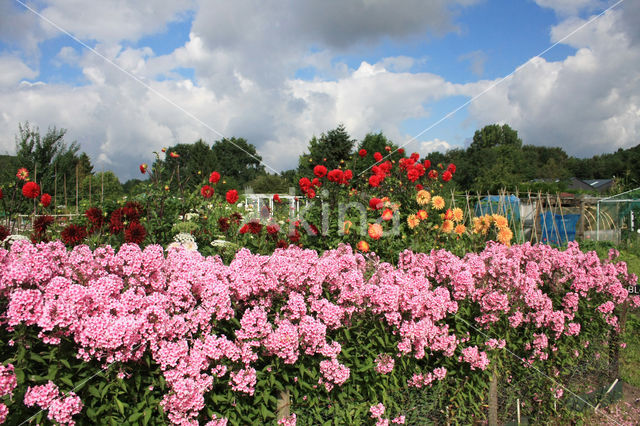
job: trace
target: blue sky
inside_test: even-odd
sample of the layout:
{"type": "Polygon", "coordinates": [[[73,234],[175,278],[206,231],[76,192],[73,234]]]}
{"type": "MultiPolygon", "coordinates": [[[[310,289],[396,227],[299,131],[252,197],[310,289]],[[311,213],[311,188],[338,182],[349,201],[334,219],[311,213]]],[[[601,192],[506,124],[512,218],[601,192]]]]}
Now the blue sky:
{"type": "Polygon", "coordinates": [[[491,123],[509,123],[528,144],[560,146],[572,155],[585,156],[637,145],[640,132],[639,33],[634,23],[640,14],[637,2],[625,0],[511,76],[515,69],[615,3],[598,0],[503,0],[375,1],[236,1],[161,0],[133,5],[107,0],[90,10],[78,10],[72,0],[40,0],[32,8],[106,57],[107,62],[15,1],[9,0],[0,7],[0,152],[12,153],[18,124],[27,120],[43,129],[52,126],[67,128],[69,140],[77,140],[98,168],[114,170],[123,181],[135,176],[136,164],[152,161],[152,152],[164,146],[191,142],[201,138],[213,143],[220,135],[242,137],[256,145],[270,171],[294,168],[309,139],[342,123],[359,140],[368,132],[382,131],[396,143],[426,155],[429,151],[465,147],[475,130],[491,123]],[[445,120],[440,119],[471,100],[471,104],[445,120]],[[497,82],[497,86],[478,98],[474,97],[497,82]]]}

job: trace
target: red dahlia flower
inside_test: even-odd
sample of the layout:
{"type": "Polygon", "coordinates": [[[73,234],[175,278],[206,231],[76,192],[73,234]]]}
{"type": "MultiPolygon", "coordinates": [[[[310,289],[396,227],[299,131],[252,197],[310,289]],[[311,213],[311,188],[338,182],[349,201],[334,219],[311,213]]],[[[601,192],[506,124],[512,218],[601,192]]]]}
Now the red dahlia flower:
{"type": "Polygon", "coordinates": [[[214,190],[212,187],[208,185],[204,185],[201,189],[201,195],[205,198],[207,199],[212,197],[214,194],[214,190]]]}
{"type": "Polygon", "coordinates": [[[222,217],[218,219],[218,226],[221,232],[227,232],[230,227],[230,222],[229,218],[225,217],[222,217]]]}
{"type": "Polygon", "coordinates": [[[1,225],[0,226],[0,242],[1,242],[9,236],[10,234],[9,230],[5,227],[1,225]]]}
{"type": "Polygon", "coordinates": [[[279,232],[280,228],[278,224],[273,224],[271,225],[267,225],[266,229],[267,233],[271,235],[275,235],[279,232]]]}
{"type": "Polygon", "coordinates": [[[61,238],[65,244],[73,246],[79,244],[87,235],[86,229],[80,225],[70,224],[63,230],[61,234],[61,238]]]}
{"type": "Polygon", "coordinates": [[[371,198],[369,202],[369,207],[372,209],[377,210],[383,206],[383,205],[382,201],[378,198],[371,198]]]}
{"type": "Polygon", "coordinates": [[[124,209],[120,208],[113,211],[110,216],[110,223],[109,227],[111,234],[116,234],[120,232],[124,229],[124,225],[122,221],[123,215],[123,210],[124,209]]]}
{"type": "Polygon", "coordinates": [[[362,158],[364,158],[367,154],[367,153],[366,149],[360,149],[358,155],[362,158]]]}
{"type": "Polygon", "coordinates": [[[373,187],[378,187],[380,184],[382,180],[380,176],[378,175],[372,175],[369,179],[369,185],[373,187]]]}
{"type": "Polygon", "coordinates": [[[35,199],[36,198],[40,195],[40,188],[38,184],[34,182],[28,182],[23,186],[22,190],[22,194],[27,198],[35,199]]]}
{"type": "Polygon", "coordinates": [[[316,165],[313,170],[314,175],[319,178],[326,176],[327,172],[327,168],[324,166],[320,165],[316,165]]]}
{"type": "Polygon", "coordinates": [[[344,173],[342,170],[338,169],[334,169],[328,173],[327,177],[329,181],[337,183],[341,183],[344,177],[344,173]]]}
{"type": "Polygon", "coordinates": [[[48,227],[54,222],[54,218],[49,215],[41,215],[36,218],[33,223],[33,228],[34,232],[38,235],[43,235],[46,231],[48,227]]]}
{"type": "Polygon", "coordinates": [[[449,182],[452,178],[452,173],[448,170],[446,170],[442,175],[442,180],[445,182],[449,182]]]}
{"type": "Polygon", "coordinates": [[[44,207],[48,207],[50,204],[52,199],[51,195],[47,193],[43,193],[41,197],[40,201],[43,206],[44,207]]]}
{"type": "Polygon", "coordinates": [[[132,221],[125,230],[125,242],[129,243],[140,244],[144,241],[147,233],[143,225],[136,221],[132,221]]]}
{"type": "Polygon", "coordinates": [[[179,158],[180,156],[180,155],[173,151],[171,152],[170,153],[170,157],[175,158],[179,158]]]}
{"type": "Polygon", "coordinates": [[[434,179],[434,180],[438,178],[438,174],[437,170],[431,170],[428,174],[429,178],[434,179]]]}
{"type": "Polygon", "coordinates": [[[274,194],[273,197],[273,201],[280,204],[281,200],[278,194],[274,194]]]}
{"type": "Polygon", "coordinates": [[[429,169],[431,167],[431,163],[430,160],[426,159],[425,159],[423,163],[423,167],[424,165],[425,169],[429,169]]]}
{"type": "Polygon", "coordinates": [[[448,166],[447,170],[452,174],[455,174],[456,170],[456,165],[452,163],[448,166]]]}
{"type": "Polygon", "coordinates": [[[383,157],[381,153],[379,152],[375,152],[374,155],[374,159],[376,162],[380,162],[381,161],[383,157]]]}
{"type": "Polygon", "coordinates": [[[226,196],[226,201],[230,204],[234,204],[238,201],[239,197],[238,195],[238,191],[234,189],[227,191],[226,196]]]}
{"type": "Polygon", "coordinates": [[[256,220],[253,220],[248,223],[248,229],[250,233],[255,234],[259,234],[261,231],[263,226],[260,222],[256,220]]]}
{"type": "Polygon", "coordinates": [[[311,181],[306,177],[304,177],[299,180],[299,186],[303,193],[305,193],[310,189],[312,185],[311,181]]]}
{"type": "Polygon", "coordinates": [[[145,174],[147,170],[147,166],[148,167],[146,163],[142,163],[144,164],[140,164],[139,168],[141,173],[144,174],[145,174]]]}
{"type": "Polygon", "coordinates": [[[215,171],[210,174],[209,181],[210,183],[214,184],[218,183],[221,178],[221,174],[216,171],[215,171]]]}

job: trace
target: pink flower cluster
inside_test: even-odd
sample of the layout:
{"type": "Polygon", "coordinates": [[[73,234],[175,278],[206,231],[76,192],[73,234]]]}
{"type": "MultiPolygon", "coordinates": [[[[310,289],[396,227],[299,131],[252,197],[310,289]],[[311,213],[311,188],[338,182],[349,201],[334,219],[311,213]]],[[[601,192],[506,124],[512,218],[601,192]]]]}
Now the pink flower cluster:
{"type": "MultiPolygon", "coordinates": [[[[445,378],[447,372],[438,361],[448,356],[462,361],[467,374],[488,367],[490,357],[477,346],[466,346],[470,334],[457,335],[450,326],[462,306],[480,314],[463,319],[487,330],[487,335],[503,331],[500,324],[509,324],[511,335],[526,336],[530,362],[547,359],[552,349],[547,342],[581,345],[580,334],[592,324],[578,321],[577,312],[596,312],[604,326],[616,328],[615,308],[629,298],[625,287],[638,281],[622,263],[600,262],[595,253],[582,253],[574,243],[565,252],[543,245],[488,245],[484,251],[460,258],[442,249],[428,254],[401,253],[397,267],[380,261],[373,255],[365,256],[344,245],[321,254],[293,246],[275,251],[271,256],[256,255],[243,248],[228,266],[218,257],[204,257],[197,252],[174,248],[165,255],[161,246],[123,245],[117,253],[109,245],[92,251],[86,246],[77,246],[69,253],[61,242],[34,244],[19,240],[9,252],[0,248],[0,297],[7,299],[6,326],[36,326],[44,342],[57,345],[63,338],[75,342],[80,358],[109,363],[135,361],[148,351],[162,371],[169,389],[161,404],[171,423],[192,425],[205,405],[205,395],[217,383],[227,383],[234,391],[253,396],[261,369],[255,364],[266,357],[279,358],[284,364],[317,363],[321,373],[320,383],[329,391],[346,383],[352,375],[341,349],[351,343],[334,341],[335,330],[351,327],[355,319],[366,319],[385,326],[393,346],[382,348],[373,366],[379,374],[392,372],[396,356],[403,357],[432,372],[414,375],[407,383],[420,388],[445,378]]],[[[32,387],[27,399],[61,418],[77,409],[73,398],[57,404],[57,389],[32,387]]],[[[484,338],[486,348],[498,351],[510,342],[484,338]]],[[[215,417],[212,422],[222,424],[227,419],[215,417]]],[[[631,301],[640,305],[640,297],[631,301]]]]}
{"type": "MultiPolygon", "coordinates": [[[[7,395],[12,396],[14,390],[17,385],[17,379],[14,372],[14,367],[12,364],[8,364],[6,367],[0,364],[0,397],[7,395]]],[[[0,424],[4,423],[8,417],[9,409],[4,403],[0,403],[0,424]]]]}
{"type": "MultiPolygon", "coordinates": [[[[379,403],[370,407],[371,418],[376,420],[376,426],[389,426],[390,423],[389,420],[382,417],[384,415],[386,408],[382,403],[379,403]]],[[[405,416],[401,415],[391,420],[391,423],[398,424],[405,424],[405,416]]]]}
{"type": "Polygon", "coordinates": [[[24,400],[25,405],[30,406],[38,405],[42,410],[48,410],[48,418],[62,424],[75,425],[75,421],[71,418],[82,410],[83,405],[80,399],[74,392],[70,392],[67,396],[61,395],[59,389],[51,380],[45,385],[29,387],[25,393],[24,400]]]}

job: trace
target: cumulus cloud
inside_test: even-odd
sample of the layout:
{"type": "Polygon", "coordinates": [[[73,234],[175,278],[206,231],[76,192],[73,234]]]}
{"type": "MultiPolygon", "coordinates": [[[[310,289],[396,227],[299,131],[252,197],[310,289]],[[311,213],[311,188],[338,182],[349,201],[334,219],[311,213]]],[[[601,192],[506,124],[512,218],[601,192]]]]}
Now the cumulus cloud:
{"type": "Polygon", "coordinates": [[[446,141],[437,138],[427,141],[422,141],[418,143],[420,153],[441,152],[445,152],[452,148],[452,145],[446,141]]]}
{"type": "Polygon", "coordinates": [[[19,58],[12,56],[0,56],[0,89],[15,87],[22,79],[34,79],[39,73],[28,66],[19,58]]]}
{"type": "MultiPolygon", "coordinates": [[[[474,101],[469,108],[470,113],[481,125],[504,121],[518,130],[525,143],[561,147],[574,156],[588,156],[620,148],[628,148],[639,143],[640,129],[640,49],[622,29],[623,12],[619,10],[608,13],[570,38],[565,42],[579,50],[562,61],[548,61],[542,58],[536,58],[496,87],[474,101]]],[[[552,39],[557,39],[586,22],[576,18],[569,18],[551,30],[552,39]]],[[[467,85],[466,89],[470,95],[481,92],[493,82],[484,81],[467,85]]]]}
{"type": "MultiPolygon", "coordinates": [[[[105,0],[92,3],[90,8],[85,2],[77,0],[45,0],[43,6],[38,10],[40,14],[68,32],[83,40],[95,40],[100,42],[115,43],[125,40],[134,41],[145,35],[155,33],[164,29],[167,23],[186,18],[186,13],[195,6],[194,0],[154,0],[142,2],[134,2],[123,0],[105,0]]],[[[41,27],[52,36],[58,35],[58,31],[45,22],[40,20],[41,27]]]]}
{"type": "Polygon", "coordinates": [[[534,0],[539,6],[552,9],[557,13],[564,16],[569,15],[575,15],[583,11],[592,11],[596,9],[606,7],[606,1],[600,0],[534,0]]]}
{"type": "MultiPolygon", "coordinates": [[[[44,85],[20,84],[22,80],[39,78],[32,64],[9,54],[0,57],[0,150],[11,152],[18,123],[28,120],[45,130],[50,125],[67,128],[69,141],[77,140],[98,168],[113,169],[123,180],[136,176],[137,163],[153,161],[151,152],[176,143],[189,143],[201,138],[210,143],[224,136],[244,137],[256,146],[268,167],[279,170],[295,167],[310,138],[344,123],[350,135],[360,140],[368,132],[381,130],[399,145],[413,139],[400,129],[405,120],[430,118],[432,103],[457,95],[474,96],[495,82],[485,80],[458,86],[431,72],[411,72],[420,58],[392,56],[373,62],[362,61],[354,70],[337,58],[390,39],[397,41],[455,30],[454,8],[472,4],[473,0],[423,2],[412,0],[408,6],[384,0],[358,0],[354,2],[287,1],[233,2],[157,1],[152,11],[136,4],[108,2],[97,12],[74,6],[73,0],[46,1],[43,12],[52,19],[58,19],[78,36],[95,41],[95,49],[118,66],[114,68],[92,52],[63,48],[56,53],[56,62],[79,67],[87,83],[76,88],[59,82],[44,85]],[[188,42],[166,55],[156,55],[151,48],[123,42],[162,30],[168,22],[180,19],[192,9],[195,13],[188,42]],[[308,66],[314,78],[295,78],[296,71],[308,66]],[[193,70],[193,81],[181,74],[184,69],[193,70]],[[119,67],[138,78],[142,84],[121,71],[119,67]]],[[[638,143],[640,48],[638,31],[632,24],[640,9],[635,6],[608,14],[566,42],[578,51],[561,62],[539,58],[469,105],[470,118],[481,125],[504,121],[519,131],[526,143],[561,146],[573,154],[587,155],[620,146],[625,147],[638,143]]],[[[558,40],[586,21],[571,16],[551,29],[551,40],[558,40]]],[[[455,143],[439,139],[411,142],[420,152],[445,151],[455,143]]],[[[484,61],[481,51],[464,56],[479,75],[484,61]]],[[[43,37],[40,23],[30,23],[36,37],[43,37]]],[[[569,10],[568,3],[554,2],[554,10],[569,10]]],[[[578,9],[589,10],[583,1],[578,9]]]]}

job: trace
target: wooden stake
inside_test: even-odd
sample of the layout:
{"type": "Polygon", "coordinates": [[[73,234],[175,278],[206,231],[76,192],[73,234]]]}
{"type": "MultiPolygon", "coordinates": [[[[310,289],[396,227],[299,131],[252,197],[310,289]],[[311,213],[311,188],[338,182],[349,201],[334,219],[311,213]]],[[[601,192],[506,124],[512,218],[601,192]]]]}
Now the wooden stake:
{"type": "Polygon", "coordinates": [[[76,164],[76,213],[77,215],[79,211],[78,207],[79,195],[79,164],[76,164]]]}
{"type": "Polygon", "coordinates": [[[488,420],[489,426],[498,426],[498,392],[497,388],[498,384],[497,382],[498,377],[497,372],[494,365],[492,377],[490,382],[489,395],[489,416],[488,420]]]}

